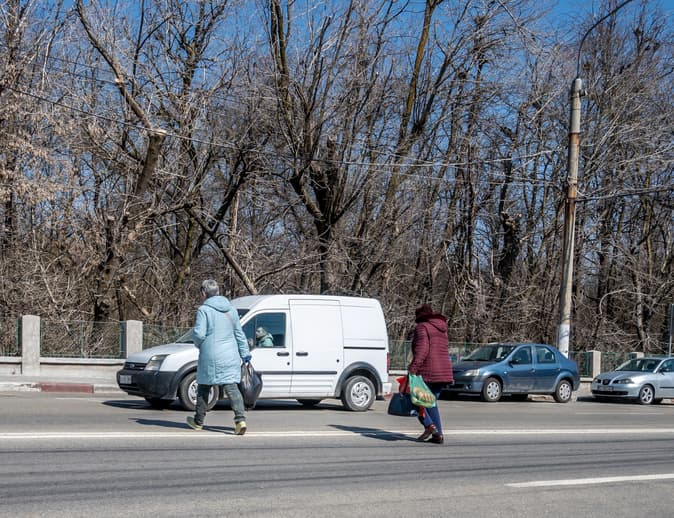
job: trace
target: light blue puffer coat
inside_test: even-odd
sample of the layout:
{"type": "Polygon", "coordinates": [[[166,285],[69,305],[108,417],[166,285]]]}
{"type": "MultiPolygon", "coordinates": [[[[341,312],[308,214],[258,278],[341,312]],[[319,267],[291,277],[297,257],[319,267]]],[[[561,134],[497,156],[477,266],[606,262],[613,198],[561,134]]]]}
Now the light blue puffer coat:
{"type": "Polygon", "coordinates": [[[194,344],[199,350],[199,355],[196,380],[198,384],[211,385],[217,385],[240,382],[241,366],[241,359],[250,354],[249,348],[239,320],[238,313],[226,297],[220,295],[207,298],[197,311],[195,325],[193,331],[194,344]]]}

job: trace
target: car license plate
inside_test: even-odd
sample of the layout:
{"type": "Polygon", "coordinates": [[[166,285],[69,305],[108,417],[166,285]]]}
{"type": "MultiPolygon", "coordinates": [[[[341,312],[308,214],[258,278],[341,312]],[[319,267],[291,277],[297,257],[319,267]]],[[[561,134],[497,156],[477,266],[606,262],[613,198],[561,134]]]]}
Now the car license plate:
{"type": "Polygon", "coordinates": [[[119,378],[119,383],[122,384],[131,384],[132,382],[132,376],[130,375],[120,375],[119,378]]]}

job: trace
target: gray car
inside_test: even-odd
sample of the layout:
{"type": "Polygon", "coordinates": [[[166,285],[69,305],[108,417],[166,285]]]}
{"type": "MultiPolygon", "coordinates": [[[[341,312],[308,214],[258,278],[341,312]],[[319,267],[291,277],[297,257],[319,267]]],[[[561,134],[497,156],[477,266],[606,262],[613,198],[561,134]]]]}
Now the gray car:
{"type": "Polygon", "coordinates": [[[557,402],[566,403],[572,398],[572,393],[580,387],[580,379],[578,369],[575,362],[567,358],[551,345],[530,343],[498,343],[482,346],[454,365],[454,384],[447,387],[446,392],[457,393],[479,394],[484,401],[491,402],[498,401],[503,394],[509,394],[525,400],[529,394],[552,394],[557,402]]]}
{"type": "Polygon", "coordinates": [[[622,398],[633,399],[644,405],[661,402],[663,398],[674,398],[674,358],[658,356],[650,356],[628,360],[613,371],[601,373],[593,379],[591,390],[594,397],[598,399],[613,398],[622,398]]]}

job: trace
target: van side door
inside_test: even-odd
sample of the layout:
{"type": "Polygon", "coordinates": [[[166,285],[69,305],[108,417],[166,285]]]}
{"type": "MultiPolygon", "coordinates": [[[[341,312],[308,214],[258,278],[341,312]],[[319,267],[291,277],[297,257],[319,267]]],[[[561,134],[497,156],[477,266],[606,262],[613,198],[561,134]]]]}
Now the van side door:
{"type": "Polygon", "coordinates": [[[262,375],[263,387],[260,398],[287,397],[290,393],[293,362],[292,349],[288,335],[288,313],[283,311],[274,311],[272,312],[263,312],[244,316],[243,330],[251,350],[252,364],[256,371],[262,375]]]}
{"type": "Polygon", "coordinates": [[[292,397],[334,397],[336,383],[343,368],[343,334],[340,301],[334,300],[289,299],[292,338],[293,372],[291,390],[292,397]]]}

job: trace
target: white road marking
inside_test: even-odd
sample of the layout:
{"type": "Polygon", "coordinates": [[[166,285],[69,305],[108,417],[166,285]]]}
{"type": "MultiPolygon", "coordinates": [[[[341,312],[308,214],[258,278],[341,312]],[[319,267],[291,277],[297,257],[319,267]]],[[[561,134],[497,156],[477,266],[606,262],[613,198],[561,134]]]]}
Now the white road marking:
{"type": "MultiPolygon", "coordinates": [[[[233,435],[233,431],[209,430],[208,428],[202,431],[169,431],[89,432],[52,432],[32,433],[14,432],[0,433],[0,440],[37,440],[60,439],[132,439],[155,438],[207,438],[238,437],[233,435]]],[[[445,436],[508,435],[566,435],[570,434],[599,435],[640,434],[638,435],[674,434],[674,428],[650,428],[646,429],[634,428],[610,429],[479,429],[447,430],[443,432],[445,436]]],[[[385,436],[402,435],[414,437],[419,433],[419,429],[401,430],[377,430],[359,429],[355,427],[351,430],[306,430],[284,431],[248,431],[244,437],[332,437],[385,436]]]]}
{"type": "Polygon", "coordinates": [[[566,486],[589,485],[622,482],[642,481],[665,480],[674,479],[674,474],[653,474],[649,475],[620,476],[572,479],[524,482],[518,483],[509,483],[505,486],[517,488],[550,487],[566,486]]]}

